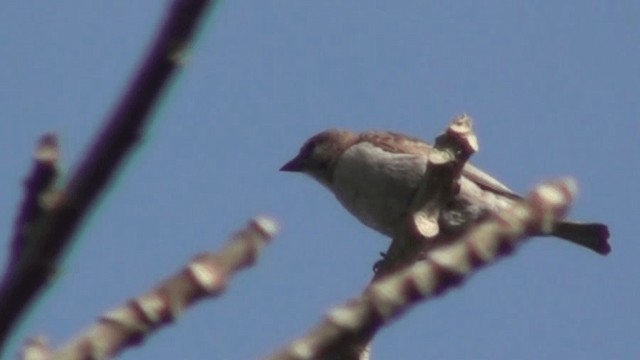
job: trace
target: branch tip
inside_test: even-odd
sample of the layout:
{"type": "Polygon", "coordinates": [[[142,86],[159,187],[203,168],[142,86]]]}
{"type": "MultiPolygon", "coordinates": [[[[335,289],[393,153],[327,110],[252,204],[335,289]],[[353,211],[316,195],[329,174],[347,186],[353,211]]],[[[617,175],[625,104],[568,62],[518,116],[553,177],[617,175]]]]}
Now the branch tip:
{"type": "Polygon", "coordinates": [[[34,159],[39,162],[55,164],[59,160],[60,152],[59,143],[57,135],[52,133],[45,134],[39,139],[34,156],[34,159]]]}
{"type": "Polygon", "coordinates": [[[267,240],[271,239],[278,233],[279,229],[278,223],[273,219],[269,217],[265,216],[258,216],[251,220],[251,225],[257,229],[261,233],[265,236],[267,240]]]}

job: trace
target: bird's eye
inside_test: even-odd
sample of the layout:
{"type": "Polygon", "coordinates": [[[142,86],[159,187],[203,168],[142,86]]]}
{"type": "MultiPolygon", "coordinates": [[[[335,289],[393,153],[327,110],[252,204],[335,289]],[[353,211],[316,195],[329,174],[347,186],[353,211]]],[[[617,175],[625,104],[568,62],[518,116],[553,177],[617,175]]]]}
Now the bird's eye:
{"type": "Polygon", "coordinates": [[[313,148],[313,154],[312,152],[313,157],[318,158],[323,158],[327,153],[328,149],[328,145],[324,143],[317,143],[313,148]]]}

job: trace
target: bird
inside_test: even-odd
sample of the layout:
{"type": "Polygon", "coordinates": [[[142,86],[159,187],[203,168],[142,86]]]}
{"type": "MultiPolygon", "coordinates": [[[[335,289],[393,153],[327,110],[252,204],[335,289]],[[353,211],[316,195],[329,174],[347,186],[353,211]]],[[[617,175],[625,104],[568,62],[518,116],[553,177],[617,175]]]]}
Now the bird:
{"type": "MultiPolygon", "coordinates": [[[[304,143],[296,156],[281,167],[279,171],[303,173],[314,179],[334,194],[343,207],[363,224],[393,239],[401,234],[410,205],[426,170],[429,152],[433,149],[427,142],[411,136],[389,131],[368,131],[359,133],[340,129],[329,129],[316,134],[304,143]]],[[[508,210],[515,203],[523,198],[494,177],[469,163],[465,163],[458,180],[459,191],[440,211],[439,225],[442,230],[453,234],[462,232],[492,213],[508,210]]],[[[555,223],[550,235],[590,249],[601,255],[606,255],[611,251],[608,226],[600,223],[563,220],[555,223]]]]}

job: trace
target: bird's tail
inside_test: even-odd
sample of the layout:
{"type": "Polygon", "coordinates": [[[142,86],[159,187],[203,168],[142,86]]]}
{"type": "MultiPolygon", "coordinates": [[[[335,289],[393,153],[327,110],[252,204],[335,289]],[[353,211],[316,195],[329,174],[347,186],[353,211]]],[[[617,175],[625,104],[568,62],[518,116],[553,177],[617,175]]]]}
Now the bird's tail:
{"type": "Polygon", "coordinates": [[[606,225],[598,223],[584,223],[569,221],[563,221],[557,223],[552,235],[564,239],[592,250],[601,255],[606,255],[612,250],[608,241],[609,235],[609,231],[606,225]]]}

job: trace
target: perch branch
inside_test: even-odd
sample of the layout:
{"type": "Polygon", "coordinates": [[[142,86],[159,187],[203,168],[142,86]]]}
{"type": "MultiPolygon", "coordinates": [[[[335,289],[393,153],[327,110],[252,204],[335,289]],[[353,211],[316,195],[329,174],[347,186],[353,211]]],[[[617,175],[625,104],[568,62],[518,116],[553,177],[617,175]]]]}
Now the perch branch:
{"type": "Polygon", "coordinates": [[[410,265],[426,252],[435,247],[452,240],[440,231],[438,223],[440,211],[458,192],[458,181],[463,167],[472,154],[478,150],[477,139],[473,131],[471,118],[465,115],[454,118],[445,132],[436,138],[434,146],[428,155],[426,170],[419,187],[410,205],[406,220],[405,232],[393,240],[383,260],[376,264],[376,273],[374,280],[392,273],[403,267],[410,265]]]}
{"type": "Polygon", "coordinates": [[[532,236],[548,229],[556,221],[564,217],[577,192],[577,185],[571,178],[538,186],[525,200],[519,201],[510,210],[494,214],[461,236],[452,244],[440,247],[425,255],[425,259],[371,284],[362,295],[349,301],[344,305],[330,310],[323,322],[303,337],[298,339],[267,359],[273,360],[316,359],[359,359],[364,348],[354,350],[353,343],[364,344],[384,325],[422,301],[431,299],[462,283],[465,279],[484,266],[493,262],[501,256],[511,252],[521,243],[532,236]]]}

